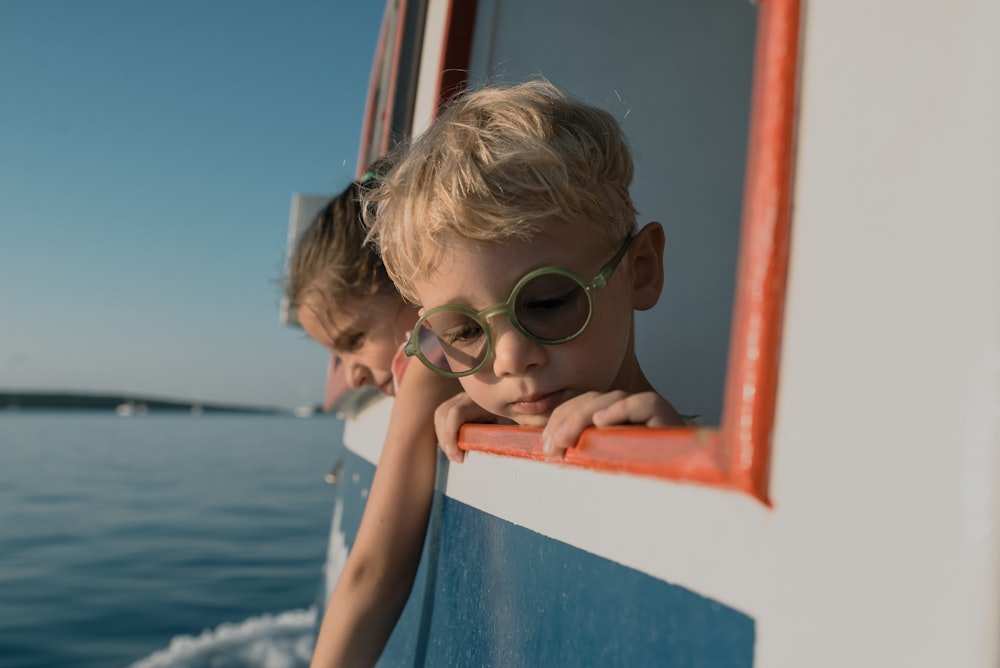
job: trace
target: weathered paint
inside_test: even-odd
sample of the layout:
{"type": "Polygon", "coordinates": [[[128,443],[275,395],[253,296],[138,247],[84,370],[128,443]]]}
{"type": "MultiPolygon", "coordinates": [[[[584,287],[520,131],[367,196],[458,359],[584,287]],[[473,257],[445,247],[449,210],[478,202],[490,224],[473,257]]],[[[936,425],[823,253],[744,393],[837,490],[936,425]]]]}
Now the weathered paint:
{"type": "Polygon", "coordinates": [[[684,588],[651,577],[447,498],[442,505],[440,548],[435,577],[435,594],[426,661],[427,665],[707,666],[748,667],[753,663],[755,624],[750,617],[684,588]]]}
{"type": "MultiPolygon", "coordinates": [[[[683,587],[669,583],[450,499],[437,491],[428,535],[413,591],[382,656],[380,665],[446,665],[703,666],[752,667],[756,627],[750,616],[683,587]]],[[[354,543],[375,468],[368,460],[342,447],[337,451],[342,465],[337,497],[344,506],[334,530],[349,548],[354,543]]],[[[442,459],[440,471],[445,474],[448,468],[442,459]]]]}

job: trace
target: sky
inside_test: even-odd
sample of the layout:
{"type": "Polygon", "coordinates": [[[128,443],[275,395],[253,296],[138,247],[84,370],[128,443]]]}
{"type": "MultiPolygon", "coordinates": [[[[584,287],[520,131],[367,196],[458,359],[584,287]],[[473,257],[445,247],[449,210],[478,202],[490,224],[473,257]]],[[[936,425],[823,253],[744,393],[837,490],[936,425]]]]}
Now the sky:
{"type": "Polygon", "coordinates": [[[211,402],[288,407],[321,401],[329,355],[300,331],[279,323],[280,290],[292,193],[337,193],[354,177],[367,89],[383,6],[382,2],[335,0],[1,0],[0,5],[0,390],[57,390],[128,393],[211,402]]]}

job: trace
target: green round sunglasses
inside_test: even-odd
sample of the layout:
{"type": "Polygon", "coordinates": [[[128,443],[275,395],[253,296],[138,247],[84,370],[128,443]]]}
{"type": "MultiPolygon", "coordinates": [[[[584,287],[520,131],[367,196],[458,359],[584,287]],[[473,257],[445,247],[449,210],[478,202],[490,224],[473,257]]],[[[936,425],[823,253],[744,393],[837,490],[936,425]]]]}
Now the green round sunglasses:
{"type": "Polygon", "coordinates": [[[568,342],[580,336],[588,327],[594,312],[594,293],[605,286],[627,252],[634,237],[630,234],[615,254],[600,270],[594,278],[588,281],[573,271],[557,266],[542,267],[531,271],[518,281],[507,300],[478,311],[459,305],[444,305],[430,309],[419,318],[404,349],[407,356],[415,356],[432,371],[447,377],[460,377],[473,374],[483,368],[492,355],[494,347],[494,332],[488,320],[505,313],[515,328],[529,340],[546,345],[555,345],[568,342]]]}

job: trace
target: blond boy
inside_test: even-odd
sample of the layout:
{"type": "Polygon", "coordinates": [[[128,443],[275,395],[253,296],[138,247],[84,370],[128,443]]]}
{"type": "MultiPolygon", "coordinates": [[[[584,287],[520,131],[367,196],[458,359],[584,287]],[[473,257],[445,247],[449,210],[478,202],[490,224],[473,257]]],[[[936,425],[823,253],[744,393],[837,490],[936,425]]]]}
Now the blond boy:
{"type": "Polygon", "coordinates": [[[485,88],[458,99],[411,145],[393,172],[369,196],[377,212],[371,224],[389,274],[404,297],[422,306],[408,351],[439,375],[458,377],[464,392],[443,403],[434,416],[439,443],[452,460],[463,459],[457,444],[459,427],[465,422],[499,420],[542,427],[546,452],[563,453],[587,427],[632,424],[655,426],[684,425],[683,419],[648,381],[634,355],[634,311],[654,307],[662,290],[664,233],[660,223],[650,223],[637,232],[636,212],[628,192],[634,169],[621,128],[610,114],[567,97],[547,82],[531,82],[507,88],[485,88]],[[431,330],[444,348],[447,364],[436,364],[422,350],[417,332],[431,330]]]}

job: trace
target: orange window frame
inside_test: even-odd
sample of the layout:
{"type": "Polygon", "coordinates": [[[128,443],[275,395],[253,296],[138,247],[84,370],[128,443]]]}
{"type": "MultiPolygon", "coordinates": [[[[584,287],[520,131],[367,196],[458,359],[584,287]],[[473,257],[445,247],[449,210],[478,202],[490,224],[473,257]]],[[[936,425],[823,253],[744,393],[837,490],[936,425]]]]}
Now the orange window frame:
{"type": "MultiPolygon", "coordinates": [[[[466,450],[563,463],[594,470],[615,471],[700,483],[744,492],[769,505],[768,484],[771,438],[775,407],[782,315],[788,262],[801,0],[759,0],[748,147],[733,314],[721,424],[719,428],[648,428],[624,427],[586,430],[576,444],[562,458],[543,455],[539,429],[469,424],[462,427],[460,446],[466,450]]],[[[442,71],[438,81],[439,99],[444,101],[462,83],[453,79],[468,63],[474,3],[452,1],[442,56],[442,71]]],[[[372,145],[367,123],[363,147],[372,145]]],[[[370,98],[368,117],[377,113],[370,98]]]]}

